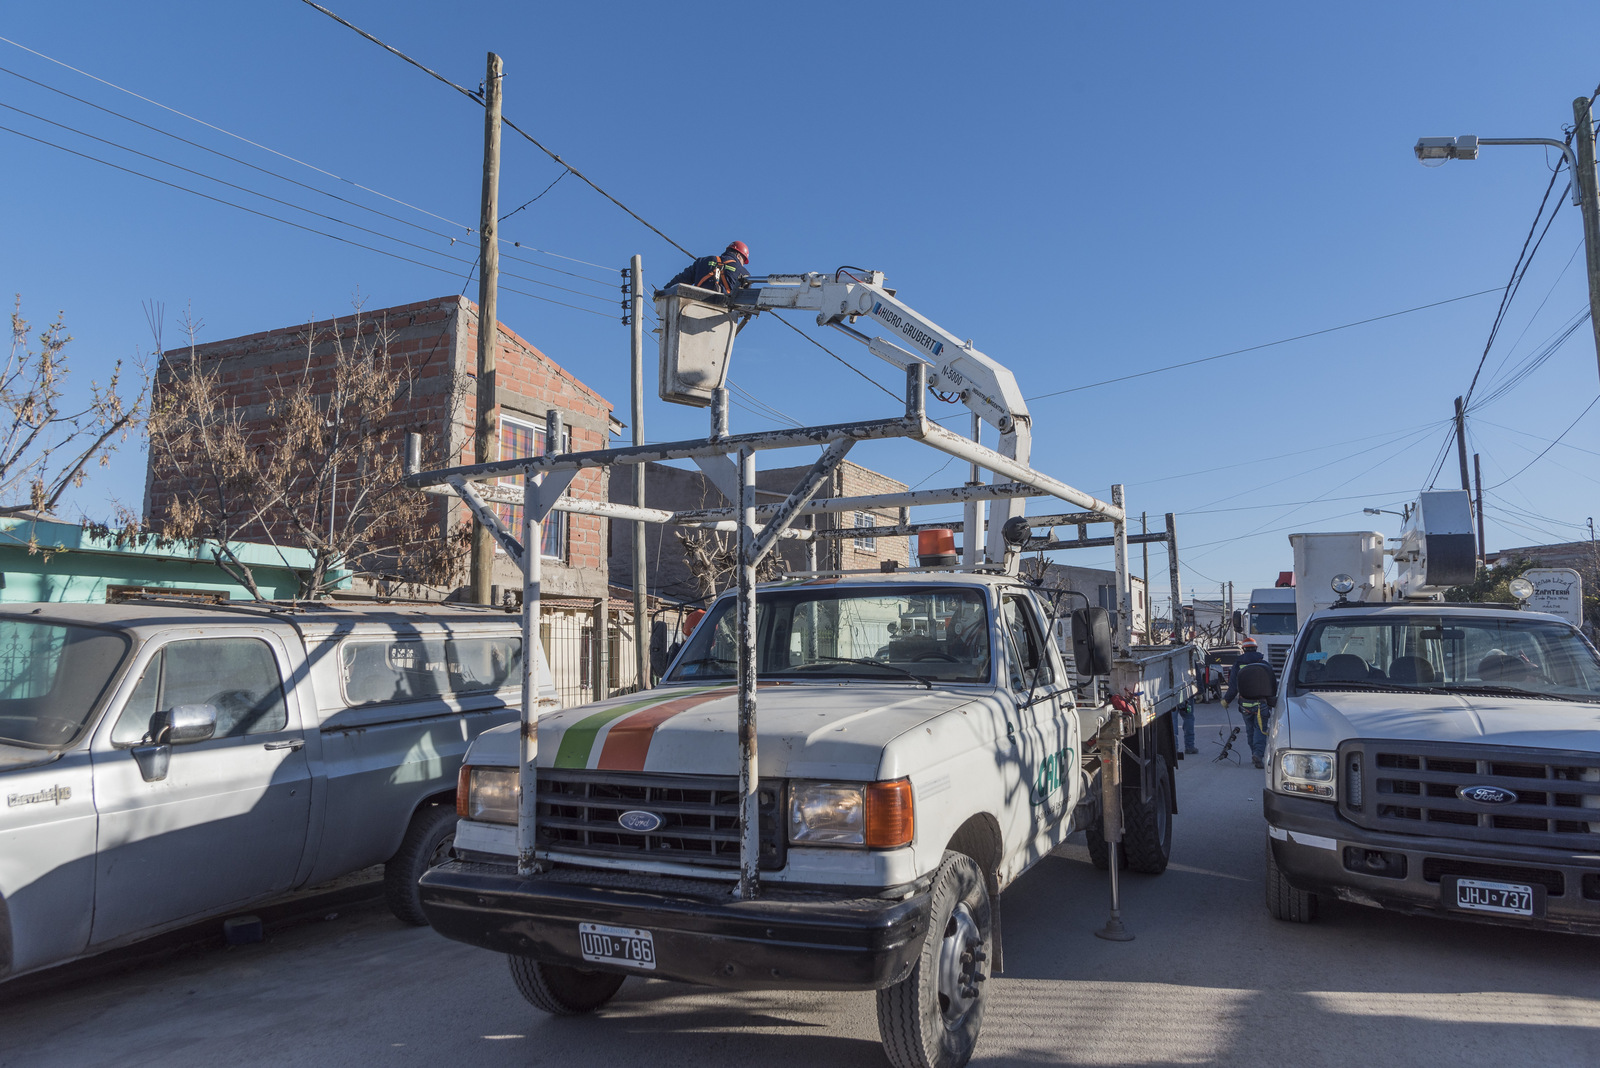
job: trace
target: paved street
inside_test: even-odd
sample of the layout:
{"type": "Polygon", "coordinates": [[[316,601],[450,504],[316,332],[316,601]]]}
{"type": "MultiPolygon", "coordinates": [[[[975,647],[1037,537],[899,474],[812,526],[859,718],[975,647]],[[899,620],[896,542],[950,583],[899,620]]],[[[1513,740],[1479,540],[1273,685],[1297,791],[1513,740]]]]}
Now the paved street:
{"type": "MultiPolygon", "coordinates": [[[[1126,878],[1126,917],[1138,937],[1132,944],[1106,943],[1090,934],[1106,918],[1106,882],[1075,843],[1034,870],[1005,896],[1007,974],[996,980],[975,1065],[1329,1065],[1592,1064],[1600,1044],[1600,941],[1400,917],[1330,902],[1308,928],[1275,923],[1262,908],[1260,772],[1213,761],[1220,708],[1200,709],[1202,755],[1181,765],[1174,863],[1165,876],[1126,878]]],[[[880,1066],[873,1001],[867,994],[725,994],[660,982],[630,981],[612,1004],[593,1018],[553,1019],[538,1014],[515,993],[502,959],[396,923],[378,903],[342,904],[337,915],[278,930],[265,945],[180,951],[127,970],[62,983],[0,988],[0,1066],[377,1065],[381,1064],[755,1066],[880,1066]]]]}

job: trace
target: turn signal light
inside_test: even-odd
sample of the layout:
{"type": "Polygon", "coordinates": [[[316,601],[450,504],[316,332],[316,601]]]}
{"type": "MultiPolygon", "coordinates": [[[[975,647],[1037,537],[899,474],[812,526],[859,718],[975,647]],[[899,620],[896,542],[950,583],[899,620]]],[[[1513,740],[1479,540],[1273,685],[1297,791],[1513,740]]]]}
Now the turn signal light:
{"type": "Polygon", "coordinates": [[[910,844],[914,831],[913,803],[911,785],[907,778],[894,781],[868,784],[864,791],[864,844],[871,848],[897,848],[910,844]]]}
{"type": "Polygon", "coordinates": [[[470,794],[471,766],[463,763],[458,771],[458,782],[456,796],[456,811],[459,818],[469,819],[469,798],[470,794]]]}

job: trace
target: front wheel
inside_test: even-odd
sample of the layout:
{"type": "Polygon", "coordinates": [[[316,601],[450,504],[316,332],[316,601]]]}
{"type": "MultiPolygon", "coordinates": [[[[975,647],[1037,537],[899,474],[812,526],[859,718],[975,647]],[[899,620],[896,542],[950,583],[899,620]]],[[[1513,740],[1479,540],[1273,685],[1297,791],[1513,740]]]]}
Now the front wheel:
{"type": "Polygon", "coordinates": [[[885,1053],[894,1068],[961,1068],[971,1059],[980,1030],[985,1002],[984,992],[992,946],[992,913],[982,871],[972,858],[948,850],[934,879],[927,932],[917,961],[907,979],[877,993],[878,1024],[885,1053]]]}
{"type": "Polygon", "coordinates": [[[1288,882],[1276,864],[1269,839],[1266,850],[1265,899],[1269,913],[1277,920],[1298,923],[1308,923],[1316,918],[1318,911],[1318,898],[1316,894],[1296,889],[1288,882]]]}
{"type": "Polygon", "coordinates": [[[422,809],[413,819],[399,849],[385,864],[384,877],[385,897],[392,913],[403,922],[418,926],[426,926],[428,921],[422,907],[418,880],[431,868],[450,858],[458,816],[453,805],[441,804],[422,809]]]}
{"type": "Polygon", "coordinates": [[[510,970],[518,990],[529,1003],[551,1015],[570,1016],[586,1014],[599,1008],[614,996],[626,977],[620,973],[582,970],[543,962],[519,955],[508,955],[510,970]]]}

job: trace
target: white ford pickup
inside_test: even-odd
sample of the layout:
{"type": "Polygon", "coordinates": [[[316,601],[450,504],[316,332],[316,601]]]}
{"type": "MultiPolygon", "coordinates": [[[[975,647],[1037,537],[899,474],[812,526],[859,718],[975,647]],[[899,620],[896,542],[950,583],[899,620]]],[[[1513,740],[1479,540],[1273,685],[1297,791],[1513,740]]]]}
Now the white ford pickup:
{"type": "MultiPolygon", "coordinates": [[[[735,898],[740,856],[735,601],[730,593],[710,609],[655,690],[543,715],[538,721],[537,838],[541,872],[517,875],[518,736],[514,727],[488,731],[474,743],[462,768],[455,858],[422,878],[422,904],[434,928],[448,937],[508,954],[518,988],[536,1006],[559,1015],[590,1011],[611,998],[628,974],[735,988],[875,990],[885,1046],[895,1064],[965,1064],[984,1014],[984,985],[999,957],[999,897],[1004,888],[1098,813],[1094,745],[1108,708],[1079,703],[1032,586],[1004,575],[928,572],[793,581],[760,587],[755,623],[759,713],[760,891],[754,898],[735,898]]],[[[1162,871],[1170,848],[1174,748],[1170,722],[1164,717],[1124,741],[1145,785],[1127,792],[1126,854],[1135,870],[1162,871]]]]}
{"type": "Polygon", "coordinates": [[[1272,915],[1302,923],[1315,918],[1320,896],[1406,912],[1600,934],[1600,658],[1579,631],[1557,616],[1485,606],[1418,601],[1406,603],[1343,603],[1310,616],[1298,636],[1280,690],[1268,757],[1266,899],[1272,915]]]}

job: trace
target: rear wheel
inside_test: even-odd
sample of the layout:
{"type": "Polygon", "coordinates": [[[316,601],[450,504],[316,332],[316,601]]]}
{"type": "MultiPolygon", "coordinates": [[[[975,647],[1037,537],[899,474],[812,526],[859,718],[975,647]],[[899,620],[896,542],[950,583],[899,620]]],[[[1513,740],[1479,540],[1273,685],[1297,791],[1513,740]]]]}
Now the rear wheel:
{"type": "Polygon", "coordinates": [[[928,929],[919,957],[907,979],[877,993],[878,1024],[885,1053],[894,1068],[962,1068],[972,1056],[981,1026],[992,943],[992,913],[982,871],[976,861],[960,853],[946,852],[933,884],[928,929]]]}
{"type": "Polygon", "coordinates": [[[1276,864],[1269,839],[1266,848],[1265,898],[1268,910],[1274,918],[1284,922],[1308,923],[1315,919],[1318,913],[1318,897],[1314,893],[1298,890],[1291,886],[1276,864]]]}
{"type": "Polygon", "coordinates": [[[608,1002],[617,992],[626,977],[620,973],[589,971],[542,962],[525,956],[508,955],[510,970],[518,990],[529,1003],[552,1015],[573,1016],[592,1012],[608,1002]]]}
{"type": "Polygon", "coordinates": [[[1129,869],[1146,874],[1160,874],[1166,869],[1170,857],[1172,833],[1170,769],[1164,757],[1157,755],[1154,759],[1155,787],[1148,802],[1140,801],[1137,789],[1124,792],[1124,851],[1129,869]]]}
{"type": "Polygon", "coordinates": [[[423,809],[415,815],[397,853],[385,863],[384,878],[385,898],[393,914],[404,922],[418,926],[425,926],[429,923],[422,909],[418,879],[432,867],[449,859],[458,817],[453,805],[435,805],[423,809]]]}

